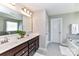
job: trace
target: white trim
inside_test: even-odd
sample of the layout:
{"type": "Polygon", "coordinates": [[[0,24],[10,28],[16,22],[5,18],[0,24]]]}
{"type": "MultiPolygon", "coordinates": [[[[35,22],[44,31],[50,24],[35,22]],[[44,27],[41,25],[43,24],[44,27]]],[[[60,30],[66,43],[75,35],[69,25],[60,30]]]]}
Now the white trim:
{"type": "Polygon", "coordinates": [[[61,39],[60,43],[62,44],[62,43],[63,35],[62,37],[63,33],[63,22],[62,18],[60,18],[61,20],[61,39]]]}

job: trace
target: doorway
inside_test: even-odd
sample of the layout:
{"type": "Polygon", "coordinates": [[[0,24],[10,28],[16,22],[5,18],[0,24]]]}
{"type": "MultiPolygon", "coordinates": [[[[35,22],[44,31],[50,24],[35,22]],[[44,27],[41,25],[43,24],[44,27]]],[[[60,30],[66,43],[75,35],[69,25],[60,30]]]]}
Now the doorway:
{"type": "Polygon", "coordinates": [[[53,18],[55,19],[51,19],[50,22],[50,42],[59,43],[63,42],[62,41],[62,18],[53,18]]]}

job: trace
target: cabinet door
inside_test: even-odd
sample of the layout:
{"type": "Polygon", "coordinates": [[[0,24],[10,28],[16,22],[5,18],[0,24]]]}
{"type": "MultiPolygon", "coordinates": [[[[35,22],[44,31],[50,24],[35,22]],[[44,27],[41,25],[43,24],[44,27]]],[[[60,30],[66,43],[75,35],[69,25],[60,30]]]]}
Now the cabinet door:
{"type": "Polygon", "coordinates": [[[29,41],[29,45],[33,43],[33,41],[34,43],[36,39],[34,38],[30,40],[29,41]]]}
{"type": "Polygon", "coordinates": [[[27,52],[26,56],[27,54],[28,56],[28,52],[26,51],[28,51],[28,47],[26,47],[24,48],[15,55],[17,56],[21,56],[25,54],[27,52]]]}
{"type": "Polygon", "coordinates": [[[3,56],[13,56],[19,52],[21,50],[27,46],[28,46],[27,42],[26,42],[22,44],[9,50],[1,54],[0,55],[3,56]]]}
{"type": "Polygon", "coordinates": [[[28,56],[28,51],[27,51],[22,55],[24,56],[28,56]]]}
{"type": "Polygon", "coordinates": [[[28,47],[28,46],[27,42],[26,42],[22,44],[13,49],[12,52],[14,53],[15,56],[19,51],[20,51],[26,47],[28,47]],[[14,51],[15,52],[13,52],[13,51],[14,51]]]}
{"type": "Polygon", "coordinates": [[[35,55],[33,54],[37,51],[34,49],[29,53],[29,56],[35,55]]]}
{"type": "Polygon", "coordinates": [[[33,45],[30,49],[29,47],[29,54],[31,52],[35,49],[36,50],[35,44],[34,47],[33,45]]]}
{"type": "Polygon", "coordinates": [[[29,56],[32,56],[36,51],[39,47],[39,36],[38,36],[34,38],[33,37],[32,43],[30,40],[29,45],[29,56]],[[30,42],[31,42],[31,43],[30,44],[30,42]]]}
{"type": "Polygon", "coordinates": [[[39,47],[39,40],[40,39],[36,40],[36,51],[39,47]]]}
{"type": "Polygon", "coordinates": [[[5,52],[1,54],[0,55],[1,56],[13,56],[14,55],[13,51],[11,54],[11,50],[5,52]]]}
{"type": "Polygon", "coordinates": [[[39,36],[38,37],[37,35],[35,44],[36,46],[36,51],[39,47],[39,36]]]}

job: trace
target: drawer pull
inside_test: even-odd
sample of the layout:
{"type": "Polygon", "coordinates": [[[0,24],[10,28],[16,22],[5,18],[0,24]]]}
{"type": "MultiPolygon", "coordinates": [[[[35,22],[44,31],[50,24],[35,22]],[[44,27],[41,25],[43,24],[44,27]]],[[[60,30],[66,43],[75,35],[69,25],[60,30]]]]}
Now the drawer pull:
{"type": "Polygon", "coordinates": [[[24,53],[24,52],[25,51],[21,52],[24,53]]]}

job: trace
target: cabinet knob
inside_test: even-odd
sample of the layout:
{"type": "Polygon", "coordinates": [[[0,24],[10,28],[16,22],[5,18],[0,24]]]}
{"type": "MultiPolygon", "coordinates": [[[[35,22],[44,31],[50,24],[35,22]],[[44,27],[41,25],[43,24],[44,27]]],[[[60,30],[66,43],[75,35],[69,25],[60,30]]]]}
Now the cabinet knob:
{"type": "Polygon", "coordinates": [[[24,53],[24,52],[25,51],[21,52],[24,53]]]}

